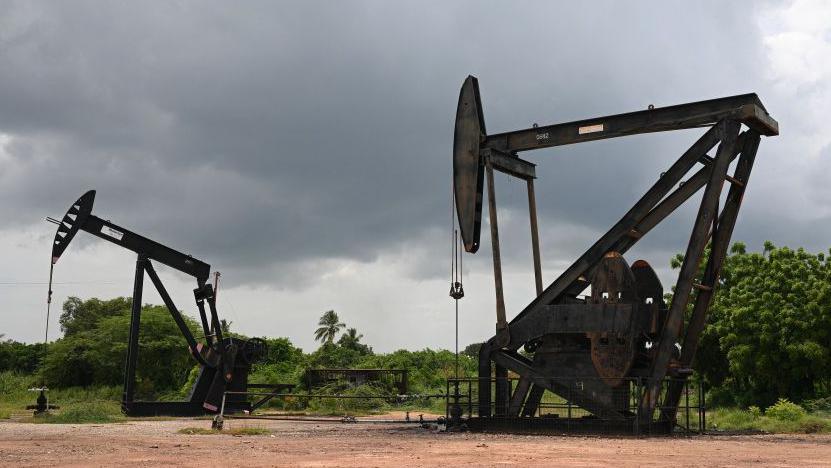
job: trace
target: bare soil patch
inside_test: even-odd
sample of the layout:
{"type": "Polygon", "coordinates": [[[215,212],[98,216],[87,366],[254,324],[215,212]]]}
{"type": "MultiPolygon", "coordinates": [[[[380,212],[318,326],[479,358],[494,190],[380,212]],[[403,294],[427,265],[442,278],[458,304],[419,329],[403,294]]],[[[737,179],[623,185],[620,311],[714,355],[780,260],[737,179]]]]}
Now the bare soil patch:
{"type": "Polygon", "coordinates": [[[831,435],[764,435],[710,436],[686,438],[621,438],[534,436],[464,433],[436,433],[413,424],[344,424],[337,422],[322,422],[226,420],[226,428],[256,427],[270,430],[267,435],[182,435],[179,430],[189,427],[210,427],[211,421],[200,419],[163,421],[131,421],[115,424],[66,425],[0,422],[0,466],[280,466],[303,467],[328,466],[359,467],[438,466],[606,466],[611,467],[666,466],[831,466],[831,435]]]}

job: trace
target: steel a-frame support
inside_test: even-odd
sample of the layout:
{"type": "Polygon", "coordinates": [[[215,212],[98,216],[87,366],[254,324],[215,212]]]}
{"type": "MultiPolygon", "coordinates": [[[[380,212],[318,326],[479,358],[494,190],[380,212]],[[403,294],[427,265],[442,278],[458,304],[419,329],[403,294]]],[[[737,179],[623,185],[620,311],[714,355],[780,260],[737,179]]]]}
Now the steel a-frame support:
{"type": "MultiPolygon", "coordinates": [[[[714,279],[710,285],[694,283],[705,247],[710,238],[710,229],[717,217],[719,199],[738,137],[740,122],[725,119],[715,126],[721,141],[716,158],[709,163],[709,177],[696,218],[674,292],[672,301],[647,377],[647,389],[639,403],[641,419],[651,420],[653,411],[656,407],[664,378],[667,374],[668,365],[674,351],[683,323],[685,311],[694,286],[710,297],[715,286],[714,279]]],[[[711,262],[712,278],[717,277],[721,262],[717,260],[718,264],[711,262]]],[[[698,334],[689,337],[692,346],[697,346],[698,334]]],[[[702,305],[700,315],[702,319],[708,307],[702,305]]]]}
{"type": "MultiPolygon", "coordinates": [[[[740,123],[725,119],[711,128],[688,149],[617,223],[516,317],[508,325],[510,342],[502,347],[494,337],[483,345],[480,351],[479,415],[486,416],[493,414],[510,416],[535,414],[545,388],[560,393],[562,389],[555,388],[543,378],[529,375],[530,363],[520,363],[515,352],[520,346],[554,330],[549,327],[550,315],[548,304],[564,304],[578,302],[576,296],[586,287],[593,268],[607,251],[624,253],[637,243],[641,238],[701,189],[705,190],[687,250],[687,267],[683,268],[675,291],[687,290],[687,294],[676,294],[647,379],[651,386],[643,394],[639,413],[645,418],[654,412],[661,381],[666,374],[668,362],[675,348],[683,316],[692,288],[699,290],[691,324],[687,329],[684,346],[687,361],[691,361],[712,291],[710,283],[714,283],[723,260],[759,140],[759,133],[751,129],[739,134],[740,123]],[[706,245],[711,236],[711,225],[716,225],[714,245],[707,269],[709,276],[697,284],[693,280],[706,245]],[[506,395],[506,385],[501,382],[506,369],[522,376],[512,395],[506,395]],[[730,181],[731,188],[721,214],[716,216],[719,197],[724,181],[730,181]],[[738,154],[742,154],[733,177],[727,174],[727,169],[738,154]],[[492,401],[491,375],[496,364],[496,401],[492,401]],[[686,180],[681,181],[697,164],[705,165],[686,180]],[[706,154],[718,144],[717,156],[713,159],[706,154]]],[[[670,398],[684,386],[679,383],[676,390],[671,390],[665,400],[665,407],[674,406],[670,398]]],[[[592,408],[591,401],[583,401],[584,408],[592,408]]]]}
{"type": "MultiPolygon", "coordinates": [[[[705,325],[707,312],[716,289],[720,271],[727,253],[729,244],[753,165],[760,140],[760,135],[752,129],[743,143],[739,160],[731,180],[731,186],[722,209],[717,218],[714,219],[712,231],[710,235],[710,250],[705,270],[698,287],[692,312],[688,322],[679,360],[680,367],[687,368],[691,366],[698,347],[699,339],[705,325]]],[[[684,386],[685,374],[678,380],[673,380],[669,384],[661,413],[662,419],[673,421],[676,416],[676,412],[684,386]]]]}

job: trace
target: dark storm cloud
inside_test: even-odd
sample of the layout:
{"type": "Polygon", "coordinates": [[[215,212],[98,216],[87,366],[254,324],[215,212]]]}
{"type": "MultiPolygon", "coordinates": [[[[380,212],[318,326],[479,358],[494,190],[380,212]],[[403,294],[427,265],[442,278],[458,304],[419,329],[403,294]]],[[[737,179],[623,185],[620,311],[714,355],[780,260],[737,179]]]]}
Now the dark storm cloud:
{"type": "MultiPolygon", "coordinates": [[[[301,263],[334,257],[371,261],[383,250],[436,239],[449,227],[450,150],[457,90],[467,73],[479,76],[488,128],[491,132],[646,108],[751,91],[760,66],[758,32],[747,17],[747,5],[667,3],[504,3],[294,2],[56,3],[6,2],[0,21],[0,133],[11,137],[0,174],[0,229],[11,229],[36,223],[45,215],[57,216],[86,188],[98,188],[98,214],[236,272],[231,279],[295,286],[301,263]]],[[[687,131],[679,135],[653,135],[551,150],[528,158],[538,163],[540,218],[560,220],[567,229],[554,229],[547,241],[551,258],[584,244],[580,237],[604,232],[699,134],[687,131]]],[[[500,182],[500,201],[523,224],[524,194],[500,182]]],[[[444,275],[444,239],[433,249],[436,262],[423,262],[411,272],[416,276],[444,275]]],[[[657,235],[658,249],[666,249],[686,226],[657,235]]]]}

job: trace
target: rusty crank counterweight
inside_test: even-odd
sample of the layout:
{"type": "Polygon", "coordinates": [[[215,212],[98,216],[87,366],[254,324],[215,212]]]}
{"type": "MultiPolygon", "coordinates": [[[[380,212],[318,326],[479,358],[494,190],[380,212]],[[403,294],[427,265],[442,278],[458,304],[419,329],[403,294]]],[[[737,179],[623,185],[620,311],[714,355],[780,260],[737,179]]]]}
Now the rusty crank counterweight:
{"type": "Polygon", "coordinates": [[[478,423],[537,417],[544,392],[550,391],[598,418],[644,425],[662,421],[670,430],[675,422],[678,403],[693,359],[762,135],[778,136],[778,126],[755,93],[570,122],[496,134],[486,132],[477,79],[469,75],[461,88],[456,115],[453,154],[454,193],[462,241],[467,252],[474,253],[479,249],[484,183],[486,179],[496,296],[496,334],[482,345],[479,357],[478,402],[478,423]],[[518,157],[519,152],[638,134],[695,128],[707,128],[703,135],[674,162],[623,217],[545,289],[542,284],[534,189],[535,165],[518,157]],[[508,323],[503,296],[497,215],[493,176],[495,170],[525,181],[527,185],[537,296],[508,323]],[[664,289],[650,265],[641,259],[630,266],[622,256],[654,227],[703,187],[703,194],[670,305],[663,302],[664,289]],[[707,244],[711,244],[703,277],[695,278],[707,244]],[[689,301],[695,302],[688,323],[682,323],[689,301]],[[719,211],[719,202],[725,180],[730,188],[719,211]],[[514,387],[508,379],[508,370],[519,376],[514,387]],[[731,161],[739,158],[732,175],[727,174],[731,161]],[[579,295],[589,287],[589,296],[579,295]]]}

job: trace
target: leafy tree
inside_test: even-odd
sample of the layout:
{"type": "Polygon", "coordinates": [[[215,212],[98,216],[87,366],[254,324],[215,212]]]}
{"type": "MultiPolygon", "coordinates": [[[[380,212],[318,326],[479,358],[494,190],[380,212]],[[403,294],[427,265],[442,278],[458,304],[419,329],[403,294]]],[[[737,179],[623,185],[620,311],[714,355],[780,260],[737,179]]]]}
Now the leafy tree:
{"type": "MultiPolygon", "coordinates": [[[[130,299],[119,298],[109,301],[94,299],[83,301],[71,297],[65,305],[66,318],[63,322],[67,334],[62,338],[50,344],[40,370],[42,376],[48,385],[58,387],[100,385],[117,385],[122,383],[130,320],[130,299]],[[84,328],[79,327],[78,323],[84,323],[84,328]]],[[[187,377],[195,363],[188,353],[186,342],[164,306],[144,306],[142,310],[137,369],[138,397],[149,398],[160,392],[178,388],[187,377]]],[[[196,322],[185,316],[186,323],[192,331],[198,330],[196,322]]]]}
{"type": "Polygon", "coordinates": [[[474,359],[478,360],[479,352],[483,343],[474,343],[467,345],[464,349],[460,354],[467,356],[474,359]]]}
{"type": "MultiPolygon", "coordinates": [[[[444,391],[447,379],[455,376],[455,353],[448,350],[434,350],[427,348],[419,351],[400,350],[387,354],[378,354],[370,356],[366,356],[356,363],[356,367],[395,369],[409,369],[409,380],[411,392],[418,393],[434,391],[444,391]]],[[[475,376],[478,359],[460,355],[460,376],[475,376]]]]}
{"type": "MultiPolygon", "coordinates": [[[[713,387],[720,403],[736,403],[743,405],[769,406],[782,397],[797,401],[831,394],[831,281],[831,263],[825,253],[812,254],[802,249],[778,248],[770,242],[766,242],[762,253],[748,253],[743,243],[734,244],[724,264],[706,326],[701,337],[695,365],[708,385],[713,387]]],[[[683,258],[675,257],[674,266],[683,258]]]]}
{"type": "Polygon", "coordinates": [[[314,336],[316,341],[319,341],[331,344],[339,331],[347,326],[341,322],[337,314],[334,310],[329,310],[322,315],[318,323],[319,327],[315,332],[314,336]]]}
{"type": "Polygon", "coordinates": [[[45,352],[46,345],[42,343],[30,344],[23,343],[12,340],[0,341],[0,372],[9,370],[21,373],[32,373],[36,371],[45,352]]]}
{"type": "Polygon", "coordinates": [[[357,367],[357,364],[363,355],[360,351],[353,349],[342,347],[334,343],[328,342],[324,342],[317,350],[309,355],[308,362],[309,366],[313,368],[342,368],[357,367]]]}
{"type": "Polygon", "coordinates": [[[362,355],[372,354],[372,348],[360,342],[364,335],[358,333],[355,328],[349,328],[339,339],[337,344],[342,348],[350,350],[356,351],[362,355]]]}
{"type": "Polygon", "coordinates": [[[266,338],[267,353],[262,362],[255,363],[248,381],[260,383],[299,383],[302,372],[306,367],[307,357],[300,348],[294,346],[288,338],[266,338]]]}
{"type": "Polygon", "coordinates": [[[70,297],[63,303],[63,311],[60,317],[61,330],[64,332],[64,336],[70,336],[80,332],[94,328],[99,321],[105,318],[120,315],[125,313],[129,314],[131,306],[131,299],[126,297],[120,297],[104,301],[94,298],[83,300],[77,297],[70,297]]]}

